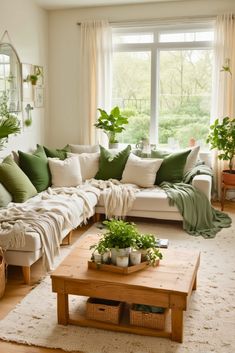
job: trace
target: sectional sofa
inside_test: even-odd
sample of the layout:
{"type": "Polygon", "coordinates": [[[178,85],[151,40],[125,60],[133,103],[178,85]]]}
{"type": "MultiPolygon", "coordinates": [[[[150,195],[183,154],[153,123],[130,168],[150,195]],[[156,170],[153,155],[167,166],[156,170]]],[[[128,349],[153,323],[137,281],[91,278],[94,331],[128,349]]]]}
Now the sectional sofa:
{"type": "MultiPolygon", "coordinates": [[[[115,178],[115,174],[120,181],[136,184],[140,183],[141,188],[137,193],[131,209],[127,212],[127,216],[143,217],[168,220],[175,220],[182,221],[182,217],[176,206],[170,206],[166,194],[159,185],[155,185],[152,174],[161,168],[162,158],[146,159],[145,165],[141,167],[142,161],[132,156],[132,163],[126,171],[130,159],[130,149],[120,152],[125,161],[120,164],[121,172],[116,170],[114,165],[109,164],[112,159],[110,155],[114,156],[118,155],[117,151],[108,151],[101,147],[101,151],[99,153],[99,146],[92,146],[70,145],[61,150],[55,150],[39,147],[32,156],[19,151],[19,165],[21,169],[34,184],[36,187],[36,193],[31,192],[31,196],[22,203],[28,207],[31,202],[34,203],[46,193],[51,184],[55,187],[66,186],[66,188],[74,187],[78,184],[84,184],[86,180],[95,177],[98,179],[104,179],[115,178]],[[41,179],[33,180],[38,171],[40,173],[46,165],[49,172],[43,180],[43,186],[41,179]],[[75,166],[75,155],[79,162],[80,175],[74,174],[75,166]],[[40,171],[35,170],[32,174],[32,163],[39,167],[40,171]],[[137,176],[136,170],[145,171],[143,174],[141,171],[137,176]],[[155,160],[159,160],[156,165],[155,160]],[[146,179],[144,174],[148,174],[146,179]],[[149,163],[151,166],[149,170],[149,163]],[[69,165],[71,159],[71,165],[69,165]]],[[[83,211],[86,202],[89,202],[90,211],[89,217],[96,215],[105,214],[104,197],[105,189],[94,192],[88,189],[86,192],[86,199],[78,197],[76,200],[76,207],[74,207],[74,200],[71,199],[71,195],[67,194],[67,209],[64,210],[64,218],[66,219],[69,213],[73,212],[76,220],[69,227],[66,221],[61,229],[60,242],[67,237],[68,243],[70,242],[72,231],[84,222],[84,216],[83,211]]],[[[26,283],[30,283],[30,267],[35,262],[43,255],[43,245],[39,234],[35,231],[25,231],[25,245],[21,247],[8,248],[5,254],[7,263],[11,265],[22,266],[24,279],[26,283]]],[[[185,155],[184,168],[184,172],[189,170],[194,167],[199,157],[206,164],[210,166],[209,154],[199,154],[199,147],[192,149],[185,155]]],[[[192,185],[201,190],[210,199],[212,181],[211,176],[201,174],[195,176],[192,181],[192,185]]],[[[0,181],[11,193],[11,188],[1,175],[2,169],[0,164],[0,181]]],[[[5,207],[9,208],[18,204],[23,205],[17,201],[11,198],[11,202],[5,207]]],[[[59,196],[55,192],[51,194],[51,198],[58,201],[59,196]]],[[[174,175],[174,168],[173,170],[170,174],[174,175]]],[[[0,247],[1,245],[1,233],[0,235],[0,247]]]]}

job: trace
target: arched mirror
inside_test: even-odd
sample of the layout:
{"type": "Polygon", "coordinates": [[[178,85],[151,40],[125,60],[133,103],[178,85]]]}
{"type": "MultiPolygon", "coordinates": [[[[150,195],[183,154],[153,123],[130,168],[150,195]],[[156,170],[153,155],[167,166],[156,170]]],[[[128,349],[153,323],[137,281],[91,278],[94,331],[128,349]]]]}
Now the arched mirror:
{"type": "Polygon", "coordinates": [[[0,43],[0,99],[6,95],[8,104],[8,108],[10,112],[18,112],[22,110],[22,81],[21,66],[18,55],[12,45],[8,43],[0,43]]]}

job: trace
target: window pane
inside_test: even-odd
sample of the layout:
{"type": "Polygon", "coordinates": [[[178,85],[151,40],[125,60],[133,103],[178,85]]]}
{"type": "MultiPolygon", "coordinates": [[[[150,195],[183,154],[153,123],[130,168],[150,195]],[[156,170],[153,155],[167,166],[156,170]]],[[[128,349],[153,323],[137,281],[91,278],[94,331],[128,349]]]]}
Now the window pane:
{"type": "Polygon", "coordinates": [[[129,33],[131,34],[114,34],[113,40],[114,44],[126,44],[143,43],[152,43],[154,39],[154,37],[152,33],[133,34],[129,33]]]}
{"type": "Polygon", "coordinates": [[[186,32],[176,33],[178,32],[172,33],[161,33],[159,36],[159,42],[163,43],[174,42],[184,42],[203,41],[213,41],[214,37],[214,35],[213,31],[200,31],[196,32],[186,32]]]}
{"type": "Polygon", "coordinates": [[[151,56],[150,52],[115,52],[113,59],[113,93],[112,106],[118,105],[124,115],[129,117],[129,122],[126,126],[126,130],[121,134],[118,137],[119,142],[136,144],[142,138],[149,138],[150,114],[150,98],[151,76],[151,56]]]}
{"type": "Polygon", "coordinates": [[[191,139],[197,140],[203,147],[205,143],[210,121],[211,86],[212,68],[212,50],[180,50],[176,51],[160,51],[160,84],[159,129],[159,144],[171,145],[169,147],[188,147],[191,139]]]}

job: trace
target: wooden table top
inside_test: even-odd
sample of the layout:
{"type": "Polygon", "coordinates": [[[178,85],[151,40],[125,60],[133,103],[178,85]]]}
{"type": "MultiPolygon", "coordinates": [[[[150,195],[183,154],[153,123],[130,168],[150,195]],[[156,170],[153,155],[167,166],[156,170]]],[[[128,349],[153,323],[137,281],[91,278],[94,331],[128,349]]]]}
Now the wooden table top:
{"type": "Polygon", "coordinates": [[[92,234],[85,236],[79,243],[51,275],[52,281],[59,278],[64,281],[81,282],[91,281],[98,284],[106,283],[121,284],[123,288],[133,286],[136,288],[146,288],[163,292],[172,292],[184,295],[188,295],[192,288],[192,278],[195,278],[199,264],[200,258],[200,253],[197,251],[162,249],[163,257],[159,266],[155,267],[150,266],[143,270],[130,274],[126,275],[110,272],[88,269],[88,265],[87,263],[91,256],[93,250],[89,250],[90,246],[91,245],[97,242],[99,236],[92,234]]]}

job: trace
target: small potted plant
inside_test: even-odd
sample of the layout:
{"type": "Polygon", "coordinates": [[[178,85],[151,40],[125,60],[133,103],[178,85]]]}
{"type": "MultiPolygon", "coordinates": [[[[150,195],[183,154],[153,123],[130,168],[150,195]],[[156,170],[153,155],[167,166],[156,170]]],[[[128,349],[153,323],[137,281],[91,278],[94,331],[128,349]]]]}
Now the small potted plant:
{"type": "Polygon", "coordinates": [[[163,258],[162,254],[156,244],[157,244],[157,238],[152,234],[140,234],[137,241],[137,245],[140,250],[141,250],[142,256],[142,261],[148,261],[149,265],[154,266],[158,265],[159,260],[163,258]]]}
{"type": "Polygon", "coordinates": [[[121,115],[121,114],[120,110],[118,106],[115,106],[111,111],[109,115],[105,110],[101,109],[97,109],[100,113],[100,115],[98,119],[96,124],[93,124],[98,128],[104,130],[104,131],[107,135],[109,140],[109,148],[117,148],[118,146],[118,141],[116,137],[117,134],[121,133],[125,129],[123,125],[128,124],[128,118],[121,115]]]}
{"type": "Polygon", "coordinates": [[[3,92],[0,102],[0,150],[8,140],[9,135],[19,133],[21,129],[20,128],[20,122],[16,116],[10,113],[8,107],[7,108],[8,101],[8,97],[6,93],[7,92],[3,92]]]}
{"type": "Polygon", "coordinates": [[[211,149],[217,148],[219,152],[217,157],[221,160],[225,160],[229,161],[229,170],[223,170],[222,174],[222,178],[225,184],[231,185],[235,185],[235,171],[233,168],[233,161],[235,153],[235,118],[224,117],[221,123],[217,118],[215,121],[210,127],[210,131],[206,142],[211,144],[211,149]]]}
{"type": "Polygon", "coordinates": [[[90,249],[94,249],[94,253],[93,251],[92,257],[96,263],[109,263],[110,257],[110,252],[108,248],[107,247],[106,240],[103,238],[101,238],[101,239],[98,243],[91,246],[90,249]]]}

